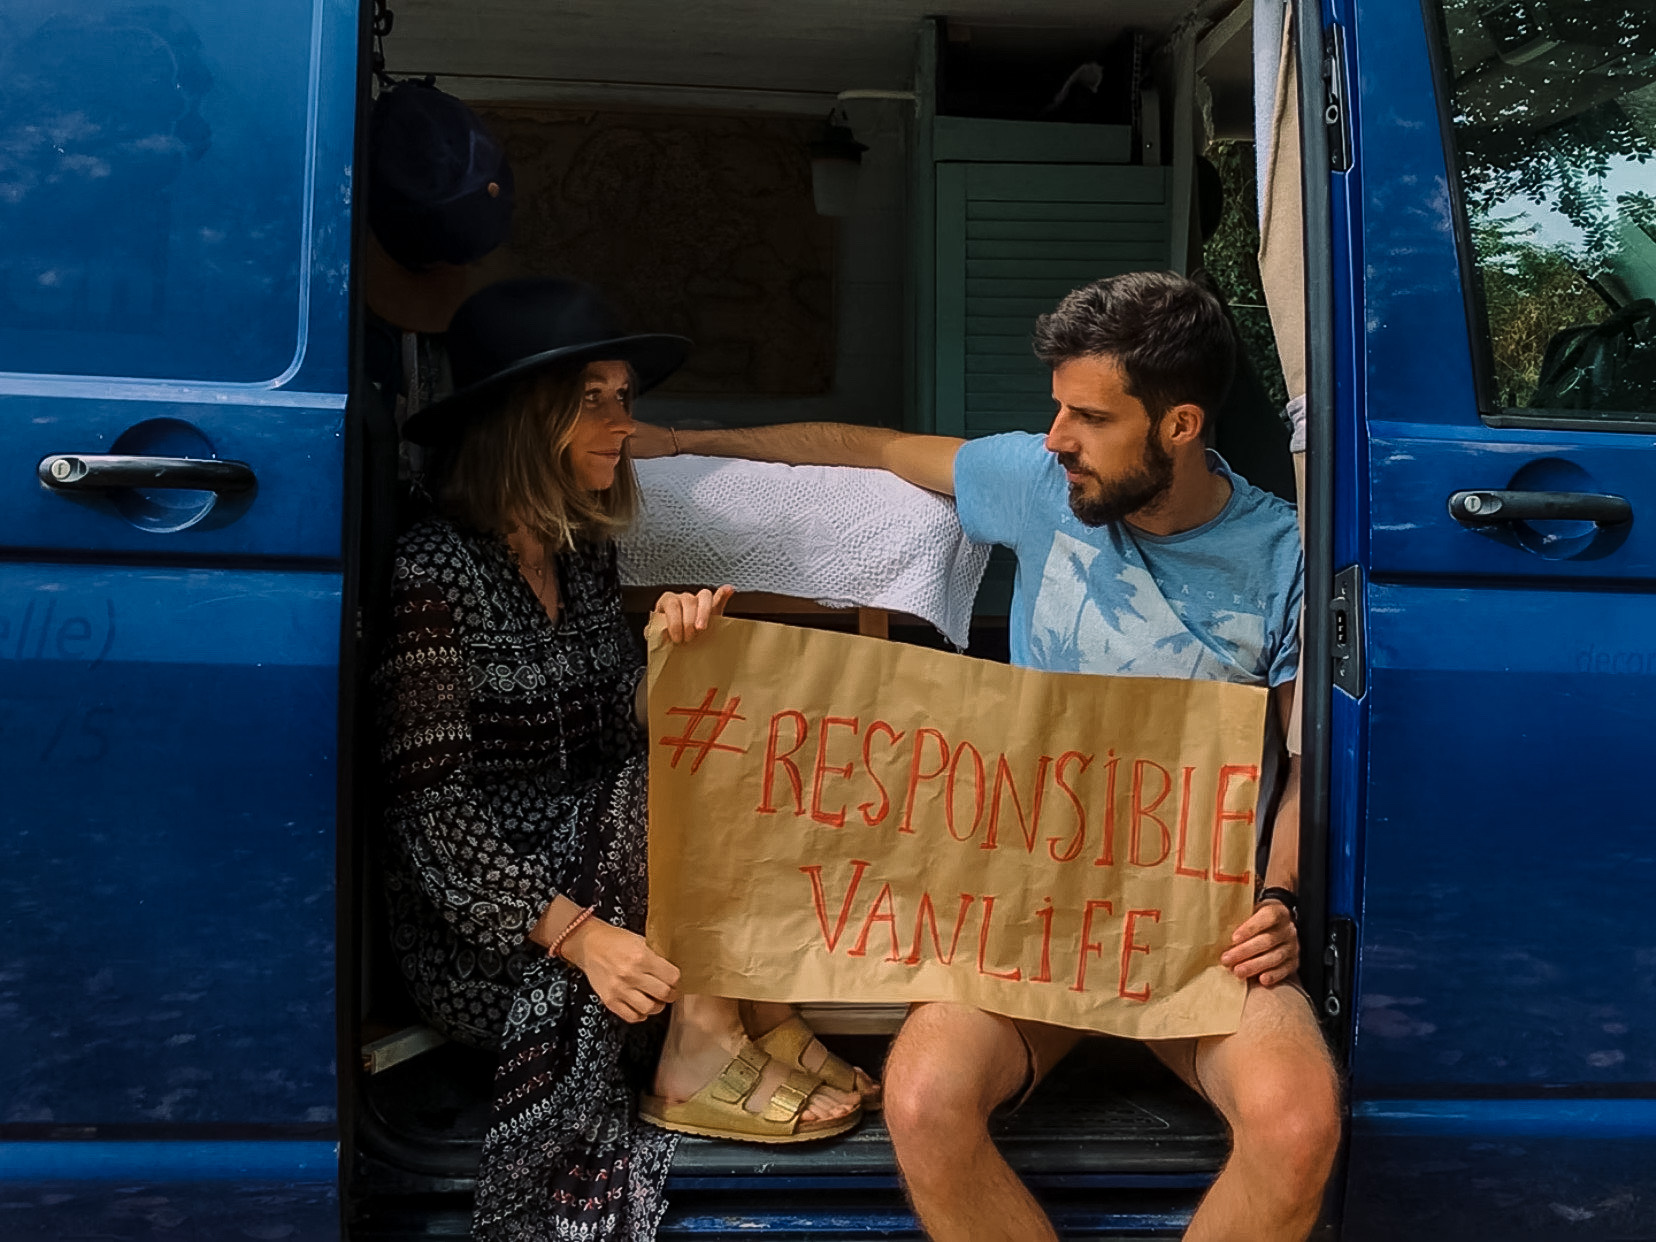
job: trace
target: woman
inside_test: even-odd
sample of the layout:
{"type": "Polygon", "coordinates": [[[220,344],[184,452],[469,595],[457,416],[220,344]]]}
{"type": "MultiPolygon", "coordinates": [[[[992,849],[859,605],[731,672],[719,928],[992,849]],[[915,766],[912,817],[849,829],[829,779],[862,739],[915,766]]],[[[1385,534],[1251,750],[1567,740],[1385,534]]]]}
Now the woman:
{"type": "MultiPolygon", "coordinates": [[[[476,1211],[478,1238],[653,1237],[674,1139],[638,1119],[630,1085],[652,1052],[644,1022],[671,1003],[674,1012],[646,1106],[651,1119],[671,1129],[776,1143],[828,1136],[854,1125],[870,1082],[829,1054],[785,1008],[677,994],[678,970],[645,944],[646,846],[642,657],[622,618],[613,534],[630,516],[637,492],[626,450],[633,396],[666,378],[681,362],[688,342],[674,336],[625,336],[591,288],[569,281],[515,280],[481,290],[457,311],[447,341],[457,393],[411,417],[403,434],[428,448],[427,478],[438,512],[402,536],[394,569],[390,649],[378,671],[390,792],[388,883],[396,958],[429,1022],[455,1040],[500,1051],[493,1122],[485,1140],[476,1211]]],[[[724,606],[731,588],[660,600],[672,641],[691,641],[724,606]]]]}

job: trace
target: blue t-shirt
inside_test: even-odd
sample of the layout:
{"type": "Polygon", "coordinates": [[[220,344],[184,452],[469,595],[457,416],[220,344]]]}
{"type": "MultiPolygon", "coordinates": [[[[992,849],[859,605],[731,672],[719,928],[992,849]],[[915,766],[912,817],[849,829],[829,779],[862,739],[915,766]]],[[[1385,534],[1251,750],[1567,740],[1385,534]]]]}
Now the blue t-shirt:
{"type": "Polygon", "coordinates": [[[1044,670],[1215,680],[1276,687],[1295,678],[1298,658],[1298,616],[1303,590],[1303,560],[1294,512],[1290,505],[1235,476],[1217,453],[1208,452],[1209,469],[1228,478],[1233,492],[1220,514],[1202,526],[1170,536],[1151,535],[1120,521],[1089,528],[1069,508],[1067,479],[1039,435],[1009,432],[963,444],[954,461],[954,484],[959,518],[969,539],[1008,546],[1018,559],[1010,622],[1011,662],[1044,670]]]}

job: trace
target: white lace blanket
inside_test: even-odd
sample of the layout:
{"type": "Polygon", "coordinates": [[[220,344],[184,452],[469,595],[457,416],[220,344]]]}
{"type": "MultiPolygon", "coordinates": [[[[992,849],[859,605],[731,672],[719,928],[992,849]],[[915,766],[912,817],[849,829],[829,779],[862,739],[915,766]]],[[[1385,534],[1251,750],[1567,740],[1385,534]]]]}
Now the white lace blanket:
{"type": "Polygon", "coordinates": [[[973,604],[990,550],[964,538],[952,501],[910,484],[883,470],[830,467],[800,467],[711,457],[675,456],[636,463],[643,498],[639,519],[620,541],[620,571],[625,585],[734,585],[738,590],[779,593],[812,599],[831,607],[874,607],[909,613],[929,621],[957,646],[966,645],[973,604]]]}

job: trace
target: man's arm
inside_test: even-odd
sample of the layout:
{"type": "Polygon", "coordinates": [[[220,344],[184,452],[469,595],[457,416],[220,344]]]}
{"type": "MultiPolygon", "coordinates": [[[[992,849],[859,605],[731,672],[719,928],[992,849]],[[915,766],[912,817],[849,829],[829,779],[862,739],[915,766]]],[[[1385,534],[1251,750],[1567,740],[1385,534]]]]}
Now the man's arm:
{"type": "Polygon", "coordinates": [[[1269,852],[1265,873],[1264,888],[1276,887],[1298,894],[1298,860],[1300,841],[1300,787],[1301,755],[1290,753],[1287,775],[1274,818],[1269,852]]]}
{"type": "Polygon", "coordinates": [[[796,465],[846,466],[884,469],[918,486],[946,495],[954,495],[953,459],[964,441],[953,437],[919,435],[883,428],[821,422],[778,425],[748,429],[672,430],[640,422],[631,443],[632,456],[643,459],[679,453],[740,458],[796,465]]]}
{"type": "MultiPolygon", "coordinates": [[[[1253,914],[1233,932],[1232,945],[1221,957],[1221,963],[1242,979],[1256,978],[1267,987],[1290,979],[1298,970],[1300,946],[1296,925],[1286,906],[1272,899],[1257,905],[1253,914]]],[[[1264,887],[1279,887],[1297,893],[1300,820],[1300,756],[1290,755],[1286,781],[1274,819],[1264,887]]],[[[1294,683],[1288,681],[1271,691],[1272,706],[1285,728],[1293,707],[1294,683]]]]}

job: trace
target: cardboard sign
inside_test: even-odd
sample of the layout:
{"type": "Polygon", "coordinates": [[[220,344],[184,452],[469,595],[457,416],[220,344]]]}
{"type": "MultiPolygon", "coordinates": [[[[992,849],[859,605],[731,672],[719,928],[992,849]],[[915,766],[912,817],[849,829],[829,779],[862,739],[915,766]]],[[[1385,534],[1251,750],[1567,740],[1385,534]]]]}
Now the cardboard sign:
{"type": "Polygon", "coordinates": [[[949,999],[1003,1014],[1145,1039],[1220,1034],[1236,1030],[1246,987],[1217,962],[1234,928],[1250,914],[1265,689],[1223,683],[1040,672],[853,635],[721,618],[693,643],[675,648],[654,625],[649,634],[650,944],[682,969],[681,991],[777,1001],[907,1002],[949,999]]]}

